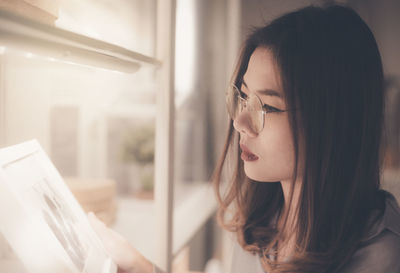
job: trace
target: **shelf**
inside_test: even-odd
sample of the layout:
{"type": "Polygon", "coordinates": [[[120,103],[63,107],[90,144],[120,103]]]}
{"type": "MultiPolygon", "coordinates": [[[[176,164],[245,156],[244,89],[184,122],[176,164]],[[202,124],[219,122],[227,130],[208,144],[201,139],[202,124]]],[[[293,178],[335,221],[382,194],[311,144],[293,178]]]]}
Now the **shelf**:
{"type": "Polygon", "coordinates": [[[110,227],[123,236],[134,247],[144,256],[151,261],[155,261],[154,252],[155,243],[154,240],[155,227],[154,208],[154,201],[150,200],[143,200],[131,198],[118,198],[118,208],[116,222],[110,227]]]}
{"type": "Polygon", "coordinates": [[[155,58],[138,53],[110,43],[92,38],[53,26],[40,23],[33,20],[15,15],[5,11],[0,11],[0,47],[10,47],[62,61],[76,63],[106,69],[127,73],[133,73],[139,69],[142,64],[160,66],[161,62],[155,58]]]}
{"type": "MultiPolygon", "coordinates": [[[[184,189],[186,193],[184,198],[177,203],[174,209],[173,232],[173,256],[176,256],[179,252],[190,240],[209,218],[214,214],[216,207],[216,202],[213,190],[209,183],[200,183],[193,185],[189,185],[184,189]]],[[[157,247],[154,235],[157,229],[155,225],[154,206],[154,201],[134,199],[132,198],[118,198],[118,207],[117,220],[111,227],[126,238],[139,252],[151,261],[155,261],[155,253],[154,249],[157,247]]]]}
{"type": "MultiPolygon", "coordinates": [[[[187,186],[182,189],[185,191],[185,198],[175,203],[173,218],[173,255],[176,256],[179,252],[190,240],[215,212],[217,207],[217,203],[214,191],[210,183],[208,182],[202,182],[197,184],[187,186]]],[[[178,186],[182,188],[182,185],[178,186]]]]}

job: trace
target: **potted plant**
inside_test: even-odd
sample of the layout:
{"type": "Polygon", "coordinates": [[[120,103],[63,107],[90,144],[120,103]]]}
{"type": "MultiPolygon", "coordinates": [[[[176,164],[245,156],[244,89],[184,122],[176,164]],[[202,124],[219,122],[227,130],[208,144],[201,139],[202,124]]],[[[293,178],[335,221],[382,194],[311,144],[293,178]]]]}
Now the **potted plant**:
{"type": "Polygon", "coordinates": [[[128,130],[124,138],[122,149],[122,160],[127,163],[133,165],[131,169],[134,172],[131,176],[135,196],[141,198],[153,198],[154,180],[154,156],[155,134],[154,124],[147,124],[136,128],[128,130]]]}

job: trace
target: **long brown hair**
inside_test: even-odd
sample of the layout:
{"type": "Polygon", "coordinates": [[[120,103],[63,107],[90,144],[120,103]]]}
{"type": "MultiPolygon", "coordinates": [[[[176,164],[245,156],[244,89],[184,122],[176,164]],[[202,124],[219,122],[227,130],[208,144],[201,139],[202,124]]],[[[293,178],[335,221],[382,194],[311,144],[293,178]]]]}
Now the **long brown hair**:
{"type": "Polygon", "coordinates": [[[283,15],[264,27],[255,30],[245,41],[232,82],[236,84],[240,83],[245,72],[251,55],[257,47],[269,48],[275,57],[287,106],[297,111],[288,112],[295,151],[295,169],[293,173],[293,190],[299,159],[299,146],[304,148],[304,166],[299,201],[296,212],[296,246],[292,257],[289,261],[277,262],[269,258],[268,254],[274,254],[273,247],[282,236],[281,231],[275,227],[275,219],[285,203],[281,183],[259,183],[246,177],[238,148],[238,136],[231,119],[222,156],[214,174],[214,184],[220,206],[217,219],[224,228],[237,233],[238,241],[244,249],[260,256],[268,272],[337,272],[351,257],[363,239],[371,224],[381,216],[384,209],[385,192],[380,190],[381,142],[384,103],[383,96],[383,70],[378,47],[371,31],[361,18],[351,8],[335,5],[324,8],[311,6],[283,15]],[[227,184],[222,183],[223,170],[232,159],[234,163],[234,171],[228,171],[227,184]],[[375,218],[370,219],[374,209],[379,212],[375,218]]]}

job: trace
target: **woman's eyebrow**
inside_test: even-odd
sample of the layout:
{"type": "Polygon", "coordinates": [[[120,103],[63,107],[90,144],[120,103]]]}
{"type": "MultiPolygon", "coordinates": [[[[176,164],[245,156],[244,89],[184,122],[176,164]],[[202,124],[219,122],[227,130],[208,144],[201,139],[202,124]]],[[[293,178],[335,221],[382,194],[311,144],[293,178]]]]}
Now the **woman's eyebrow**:
{"type": "MultiPolygon", "coordinates": [[[[282,99],[282,95],[277,91],[270,89],[265,89],[261,90],[255,91],[261,95],[270,96],[275,96],[282,99]]],[[[244,86],[248,89],[248,87],[245,81],[243,80],[242,82],[244,86]]]]}

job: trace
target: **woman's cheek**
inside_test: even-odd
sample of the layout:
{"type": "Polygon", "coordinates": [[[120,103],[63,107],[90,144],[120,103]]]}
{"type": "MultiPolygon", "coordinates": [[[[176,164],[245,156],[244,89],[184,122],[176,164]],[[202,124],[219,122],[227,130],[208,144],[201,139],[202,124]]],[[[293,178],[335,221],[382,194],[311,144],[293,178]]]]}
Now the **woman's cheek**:
{"type": "Polygon", "coordinates": [[[258,154],[261,160],[258,165],[258,175],[264,177],[264,179],[275,179],[275,181],[279,179],[286,179],[291,176],[293,171],[294,165],[294,148],[292,139],[291,134],[288,128],[282,127],[281,130],[272,131],[264,133],[259,135],[261,142],[258,146],[258,154]],[[264,175],[261,175],[263,171],[264,175]]]}

